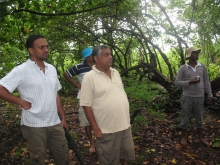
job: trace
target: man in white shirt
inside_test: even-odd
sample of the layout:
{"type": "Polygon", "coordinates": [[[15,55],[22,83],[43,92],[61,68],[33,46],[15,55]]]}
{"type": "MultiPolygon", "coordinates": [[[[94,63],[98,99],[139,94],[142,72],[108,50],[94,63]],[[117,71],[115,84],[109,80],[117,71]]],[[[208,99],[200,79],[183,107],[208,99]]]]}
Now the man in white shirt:
{"type": "Polygon", "coordinates": [[[68,128],[60,97],[57,91],[61,89],[61,86],[57,76],[57,72],[54,66],[43,61],[48,58],[48,44],[44,36],[40,35],[30,35],[26,42],[26,47],[30,54],[30,59],[20,65],[15,67],[13,70],[0,80],[0,98],[4,100],[18,105],[22,107],[21,124],[22,135],[27,139],[28,147],[32,161],[32,164],[37,165],[44,165],[45,163],[46,150],[48,147],[53,157],[57,165],[69,165],[69,152],[63,127],[68,128]],[[12,93],[16,88],[21,96],[16,98],[12,93]]]}
{"type": "Polygon", "coordinates": [[[119,165],[120,160],[135,160],[134,148],[134,144],[132,136],[130,121],[129,108],[129,104],[126,93],[125,93],[120,75],[118,71],[112,68],[112,55],[110,49],[106,46],[98,46],[93,49],[92,54],[95,64],[90,72],[85,75],[83,80],[81,89],[80,106],[83,107],[88,120],[94,132],[94,134],[97,140],[96,143],[96,150],[98,154],[99,160],[99,165],[119,165]]]}

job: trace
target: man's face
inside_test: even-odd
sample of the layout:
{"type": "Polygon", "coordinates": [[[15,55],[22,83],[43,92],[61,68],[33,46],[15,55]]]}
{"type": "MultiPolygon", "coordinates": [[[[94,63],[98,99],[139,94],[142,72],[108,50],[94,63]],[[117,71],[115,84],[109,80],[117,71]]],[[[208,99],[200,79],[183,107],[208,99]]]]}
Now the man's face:
{"type": "Polygon", "coordinates": [[[31,55],[31,59],[32,58],[36,60],[43,61],[47,59],[48,57],[49,50],[48,49],[48,44],[45,38],[40,38],[36,40],[35,40],[33,44],[33,48],[30,48],[28,49],[31,55]]]}
{"type": "Polygon", "coordinates": [[[103,49],[101,52],[100,57],[98,56],[96,56],[96,64],[102,67],[103,68],[110,68],[112,65],[113,60],[112,55],[110,49],[106,48],[108,49],[103,49]]]}
{"type": "Polygon", "coordinates": [[[86,58],[86,62],[88,63],[92,63],[93,62],[92,55],[91,55],[87,57],[86,58]]]}
{"type": "Polygon", "coordinates": [[[197,61],[198,60],[198,56],[200,52],[198,51],[193,51],[191,54],[191,59],[197,61]]]}

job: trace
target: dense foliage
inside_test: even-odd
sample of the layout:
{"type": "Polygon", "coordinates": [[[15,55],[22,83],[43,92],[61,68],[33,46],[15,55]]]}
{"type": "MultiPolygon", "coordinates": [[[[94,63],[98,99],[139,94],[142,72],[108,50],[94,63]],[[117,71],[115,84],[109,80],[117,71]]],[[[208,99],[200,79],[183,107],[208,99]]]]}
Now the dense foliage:
{"type": "Polygon", "coordinates": [[[0,52],[2,65],[0,72],[1,77],[11,70],[12,67],[21,63],[28,58],[24,45],[26,39],[29,34],[33,34],[40,33],[46,36],[50,45],[50,57],[49,61],[56,66],[62,80],[62,73],[69,67],[81,61],[81,53],[82,49],[88,46],[93,47],[100,44],[105,44],[110,46],[114,55],[114,67],[120,70],[122,76],[129,77],[141,80],[145,77],[162,85],[164,80],[169,82],[166,85],[171,83],[175,78],[176,72],[179,66],[185,62],[185,56],[184,51],[186,47],[193,45],[203,48],[201,59],[209,68],[211,79],[215,79],[218,75],[219,71],[218,62],[218,56],[219,48],[218,44],[219,28],[219,2],[208,0],[189,1],[177,0],[166,1],[152,0],[147,1],[135,0],[125,0],[95,1],[89,0],[85,1],[57,0],[59,1],[45,0],[34,0],[30,1],[24,0],[5,0],[0,2],[0,30],[0,52]]]}
{"type": "MultiPolygon", "coordinates": [[[[158,121],[164,118],[162,112],[178,107],[178,97],[172,94],[178,91],[173,84],[179,66],[185,63],[185,54],[184,49],[192,45],[203,48],[199,59],[208,67],[210,79],[219,82],[219,56],[220,48],[219,44],[220,26],[220,0],[73,0],[0,0],[0,78],[6,74],[15,66],[20,64],[29,58],[25,45],[26,38],[31,34],[36,34],[40,33],[46,37],[49,43],[50,55],[48,62],[52,63],[57,69],[62,86],[62,95],[73,94],[76,89],[65,80],[62,75],[65,70],[70,67],[81,61],[81,51],[87,46],[93,47],[102,44],[108,45],[112,50],[114,58],[114,67],[119,70],[122,76],[126,91],[129,97],[133,127],[133,131],[137,133],[142,128],[146,126],[149,122],[154,120],[158,121]],[[146,118],[146,114],[151,116],[152,117],[146,118]]],[[[21,162],[29,161],[27,151],[22,142],[17,144],[16,138],[23,139],[19,130],[20,113],[19,108],[12,105],[1,102],[2,114],[0,118],[1,126],[0,142],[3,149],[0,154],[12,162],[22,157],[21,162]],[[7,154],[11,152],[11,156],[7,154]]],[[[219,139],[212,134],[211,139],[215,148],[219,145],[219,139]]],[[[144,163],[145,156],[139,155],[137,162],[144,163]]],[[[70,103],[65,103],[65,110],[73,102],[72,97],[70,97],[70,103]]],[[[213,91],[220,90],[218,82],[214,87],[213,91]]],[[[150,127],[141,130],[150,132],[150,127]]],[[[153,140],[155,135],[149,135],[153,140]]],[[[154,152],[148,149],[149,154],[154,152]]],[[[175,164],[174,158],[171,163],[175,164]]],[[[169,131],[162,133],[167,134],[169,131]]],[[[171,151],[170,147],[167,150],[171,151]]]]}

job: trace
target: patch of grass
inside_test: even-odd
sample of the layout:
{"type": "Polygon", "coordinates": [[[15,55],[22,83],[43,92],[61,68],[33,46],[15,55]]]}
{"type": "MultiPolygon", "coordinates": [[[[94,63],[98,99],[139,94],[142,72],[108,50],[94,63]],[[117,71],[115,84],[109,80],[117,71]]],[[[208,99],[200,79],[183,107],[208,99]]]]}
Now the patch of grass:
{"type": "Polygon", "coordinates": [[[220,138],[216,138],[212,140],[212,147],[220,147],[220,138]]]}
{"type": "Polygon", "coordinates": [[[164,89],[163,89],[158,85],[149,81],[143,82],[145,81],[140,82],[135,80],[129,79],[124,79],[123,81],[125,85],[125,90],[129,100],[130,107],[130,111],[131,115],[137,113],[132,124],[133,126],[132,128],[133,132],[139,131],[138,130],[140,126],[146,126],[149,121],[149,117],[148,120],[145,116],[146,112],[150,117],[150,121],[152,119],[158,118],[160,120],[164,120],[165,116],[164,110],[159,107],[162,107],[165,103],[165,101],[156,104],[152,104],[151,102],[154,98],[154,97],[159,95],[160,93],[164,92],[164,89]],[[142,109],[138,112],[137,111],[138,109],[142,109]]]}

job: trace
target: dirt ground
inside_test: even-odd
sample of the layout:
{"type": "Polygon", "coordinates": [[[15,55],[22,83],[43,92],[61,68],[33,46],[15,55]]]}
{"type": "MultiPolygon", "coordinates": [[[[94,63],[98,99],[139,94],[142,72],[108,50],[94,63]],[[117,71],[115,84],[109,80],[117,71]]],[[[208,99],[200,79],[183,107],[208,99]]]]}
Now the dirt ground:
{"type": "MultiPolygon", "coordinates": [[[[193,127],[194,121],[192,118],[191,126],[187,132],[188,145],[184,146],[180,145],[180,130],[178,129],[179,117],[177,114],[173,113],[166,114],[165,120],[161,120],[156,118],[152,119],[146,111],[142,113],[145,117],[151,119],[149,123],[145,125],[140,125],[139,130],[134,132],[133,133],[135,148],[136,160],[132,162],[125,162],[124,165],[170,165],[174,164],[181,165],[216,165],[220,164],[220,113],[206,111],[204,121],[204,136],[211,145],[210,147],[205,146],[198,141],[195,128],[193,127]],[[216,143],[215,147],[212,146],[216,143]]],[[[66,117],[70,127],[70,133],[75,139],[79,151],[86,165],[99,165],[97,154],[89,154],[89,144],[84,129],[79,126],[77,102],[74,106],[65,102],[64,106],[66,117]]],[[[7,148],[1,149],[1,159],[0,164],[5,165],[23,165],[28,164],[29,155],[26,144],[24,139],[18,139],[14,146],[7,148]],[[15,158],[14,155],[19,148],[23,148],[23,152],[15,158]]],[[[70,149],[71,165],[80,165],[73,151],[70,149]]],[[[45,164],[49,165],[53,165],[54,163],[53,159],[48,152],[45,164]]],[[[17,136],[13,131],[12,136],[17,136]]]]}
{"type": "MultiPolygon", "coordinates": [[[[173,113],[166,114],[166,119],[162,121],[156,118],[144,126],[140,126],[139,130],[133,133],[134,140],[135,146],[136,160],[132,162],[126,162],[123,164],[134,165],[148,164],[151,165],[155,164],[166,165],[172,164],[185,165],[215,165],[220,164],[220,144],[216,147],[212,147],[214,140],[220,138],[220,114],[215,112],[206,111],[204,119],[204,138],[212,145],[209,147],[205,146],[198,141],[196,133],[196,129],[193,127],[194,122],[193,118],[191,122],[191,127],[187,130],[188,145],[184,146],[180,145],[180,137],[181,133],[178,127],[179,121],[179,116],[173,113]]],[[[66,115],[71,118],[70,127],[72,131],[76,133],[76,139],[77,145],[80,151],[86,165],[95,165],[99,164],[97,154],[89,154],[89,145],[84,129],[79,127],[78,113],[66,115]]],[[[71,164],[78,164],[77,160],[73,154],[71,158],[71,164]]],[[[143,113],[147,119],[149,118],[148,113],[143,113]]]]}

